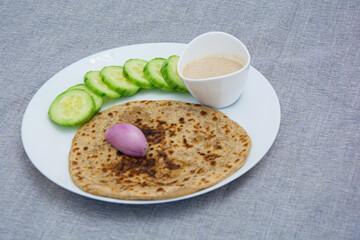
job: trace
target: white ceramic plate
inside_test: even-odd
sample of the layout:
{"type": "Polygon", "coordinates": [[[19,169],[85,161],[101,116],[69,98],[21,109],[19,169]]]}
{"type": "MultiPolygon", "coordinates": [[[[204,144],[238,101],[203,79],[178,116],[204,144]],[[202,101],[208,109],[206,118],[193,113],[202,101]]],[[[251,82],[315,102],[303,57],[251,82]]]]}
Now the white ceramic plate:
{"type": "MultiPolygon", "coordinates": [[[[101,70],[104,66],[117,65],[123,65],[127,59],[134,58],[149,60],[155,57],[162,57],[167,58],[172,55],[180,55],[186,45],[177,43],[150,43],[145,44],[126,46],[104,51],[85,58],[67,67],[48,80],[37,92],[31,100],[24,114],[22,124],[22,141],[26,152],[29,158],[38,170],[49,179],[63,188],[86,197],[109,202],[132,204],[149,204],[176,201],[200,195],[216,189],[238,178],[259,162],[270,148],[276,138],[280,124],[280,107],[278,98],[272,86],[263,75],[254,68],[250,67],[249,79],[245,90],[239,100],[230,106],[219,110],[223,112],[246,129],[252,140],[252,147],[246,163],[241,169],[225,180],[211,187],[189,195],[168,200],[138,201],[122,200],[97,196],[84,192],[73,184],[68,169],[68,155],[73,137],[77,131],[77,127],[68,128],[58,126],[50,120],[47,113],[50,105],[56,96],[68,88],[83,81],[83,77],[88,70],[101,70]]],[[[104,100],[102,110],[121,103],[136,100],[175,100],[198,103],[189,93],[169,93],[157,89],[147,90],[142,89],[139,93],[131,97],[104,100]]]]}

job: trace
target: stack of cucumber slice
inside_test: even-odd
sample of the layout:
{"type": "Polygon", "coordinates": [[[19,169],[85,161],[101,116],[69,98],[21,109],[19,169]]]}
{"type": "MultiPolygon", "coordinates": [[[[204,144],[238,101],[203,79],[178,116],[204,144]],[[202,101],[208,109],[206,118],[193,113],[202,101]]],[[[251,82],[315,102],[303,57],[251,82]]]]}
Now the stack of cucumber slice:
{"type": "Polygon", "coordinates": [[[82,124],[90,120],[93,115],[99,112],[105,98],[119,98],[123,96],[131,96],[135,94],[142,88],[150,89],[157,88],[170,92],[188,92],[177,72],[177,67],[179,56],[173,55],[167,59],[163,58],[155,58],[149,61],[141,59],[130,59],[125,62],[124,66],[106,66],[100,71],[90,71],[85,74],[84,79],[84,83],[73,86],[57,96],[50,106],[48,113],[52,121],[61,126],[74,126],[82,124]]]}

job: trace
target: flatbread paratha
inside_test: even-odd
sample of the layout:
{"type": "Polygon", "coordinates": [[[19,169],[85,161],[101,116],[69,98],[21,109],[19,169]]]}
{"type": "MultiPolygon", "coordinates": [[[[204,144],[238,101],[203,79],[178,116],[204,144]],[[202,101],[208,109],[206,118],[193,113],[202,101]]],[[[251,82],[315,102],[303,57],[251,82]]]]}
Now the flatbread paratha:
{"type": "Polygon", "coordinates": [[[153,200],[174,198],[193,193],[216,184],[228,177],[243,166],[250,150],[251,144],[250,138],[243,128],[220,111],[203,105],[174,101],[161,100],[159,101],[134,101],[112,107],[97,114],[87,123],[80,127],[73,139],[72,145],[69,155],[69,168],[72,180],[77,186],[86,192],[97,195],[120,199],[135,200],[153,200]],[[108,127],[122,123],[130,123],[140,128],[145,135],[149,144],[149,150],[145,157],[141,158],[130,157],[121,153],[106,141],[104,134],[108,127]]]}

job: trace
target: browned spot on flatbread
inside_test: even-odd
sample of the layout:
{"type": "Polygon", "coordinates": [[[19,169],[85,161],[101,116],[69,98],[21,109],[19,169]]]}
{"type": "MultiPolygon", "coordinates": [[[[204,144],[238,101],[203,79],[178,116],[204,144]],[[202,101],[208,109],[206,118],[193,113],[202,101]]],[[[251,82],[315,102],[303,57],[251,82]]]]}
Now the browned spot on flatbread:
{"type": "Polygon", "coordinates": [[[75,152],[79,150],[81,148],[76,147],[72,149],[72,152],[75,152]]]}
{"type": "Polygon", "coordinates": [[[214,145],[214,149],[222,149],[222,147],[219,143],[214,145]]]}
{"type": "Polygon", "coordinates": [[[126,155],[121,155],[120,159],[116,162],[108,163],[104,164],[104,169],[106,169],[106,171],[110,171],[114,174],[119,176],[121,175],[130,174],[133,176],[142,174],[146,174],[152,176],[156,173],[156,170],[152,168],[154,168],[156,162],[155,159],[146,157],[142,158],[138,158],[130,157],[126,155]]]}
{"type": "Polygon", "coordinates": [[[180,164],[176,164],[169,160],[167,160],[166,162],[165,160],[166,168],[167,168],[171,170],[179,169],[181,167],[180,164]]]}
{"type": "Polygon", "coordinates": [[[165,131],[161,128],[151,128],[146,125],[139,124],[141,125],[137,126],[140,128],[146,137],[147,140],[149,144],[153,144],[151,145],[157,144],[163,141],[165,137],[164,132],[165,131]]]}
{"type": "Polygon", "coordinates": [[[208,114],[207,111],[203,110],[201,110],[200,113],[201,116],[206,116],[208,114]]]}
{"type": "Polygon", "coordinates": [[[184,136],[183,140],[183,144],[185,148],[192,148],[194,145],[188,143],[186,138],[184,136]]]}
{"type": "Polygon", "coordinates": [[[159,188],[155,191],[160,192],[165,192],[165,190],[161,187],[162,188],[159,188]]]}
{"type": "Polygon", "coordinates": [[[217,154],[207,154],[209,155],[205,155],[204,158],[206,161],[211,161],[216,160],[216,159],[221,157],[221,155],[217,154]]]}

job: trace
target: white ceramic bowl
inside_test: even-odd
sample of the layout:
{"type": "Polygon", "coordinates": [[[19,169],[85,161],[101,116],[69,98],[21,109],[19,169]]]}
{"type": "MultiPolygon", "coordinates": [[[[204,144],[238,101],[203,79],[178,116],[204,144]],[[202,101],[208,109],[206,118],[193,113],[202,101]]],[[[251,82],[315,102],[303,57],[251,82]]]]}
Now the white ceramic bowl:
{"type": "Polygon", "coordinates": [[[250,66],[250,55],[245,45],[237,38],[229,34],[222,32],[208,32],[197,37],[190,42],[186,47],[179,59],[178,66],[178,74],[192,95],[200,102],[205,105],[216,108],[220,108],[228,106],[237,101],[244,90],[250,66]],[[244,66],[244,67],[232,73],[216,77],[201,79],[192,79],[183,76],[183,71],[186,65],[194,61],[210,55],[221,55],[241,62],[244,66]]]}

